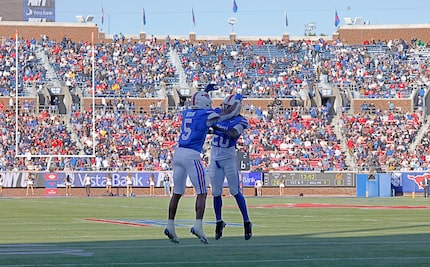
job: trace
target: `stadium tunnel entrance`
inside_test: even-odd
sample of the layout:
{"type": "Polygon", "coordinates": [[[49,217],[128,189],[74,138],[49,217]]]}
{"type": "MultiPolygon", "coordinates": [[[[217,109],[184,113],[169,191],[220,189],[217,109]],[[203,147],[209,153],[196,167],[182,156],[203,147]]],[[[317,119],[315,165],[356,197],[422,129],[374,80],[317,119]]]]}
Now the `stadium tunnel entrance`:
{"type": "Polygon", "coordinates": [[[51,90],[50,93],[50,109],[52,112],[56,112],[59,114],[67,114],[67,110],[66,107],[64,103],[64,94],[58,93],[53,93],[51,90]]]}
{"type": "Polygon", "coordinates": [[[321,99],[321,104],[324,106],[329,107],[328,113],[328,117],[330,123],[336,113],[335,108],[335,103],[336,97],[334,96],[323,96],[321,99]]]}

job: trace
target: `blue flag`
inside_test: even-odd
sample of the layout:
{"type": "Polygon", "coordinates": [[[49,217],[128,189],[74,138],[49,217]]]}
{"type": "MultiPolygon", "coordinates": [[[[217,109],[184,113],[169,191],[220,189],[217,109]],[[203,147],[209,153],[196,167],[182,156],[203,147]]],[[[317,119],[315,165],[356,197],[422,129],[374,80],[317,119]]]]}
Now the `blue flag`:
{"type": "Polygon", "coordinates": [[[233,0],[233,12],[236,13],[238,9],[238,7],[236,1],[237,0],[233,0]]]}
{"type": "Polygon", "coordinates": [[[335,21],[334,24],[336,28],[340,23],[340,19],[338,15],[337,10],[335,10],[335,21]]]}
{"type": "Polygon", "coordinates": [[[101,8],[101,24],[103,27],[104,19],[104,14],[103,5],[101,8]]]}
{"type": "Polygon", "coordinates": [[[284,12],[285,18],[285,26],[288,27],[288,21],[287,12],[286,11],[284,12]]]}
{"type": "Polygon", "coordinates": [[[145,10],[144,7],[142,11],[143,13],[142,12],[143,19],[143,25],[146,25],[146,19],[145,10]]]}
{"type": "Polygon", "coordinates": [[[192,20],[194,27],[196,24],[195,17],[193,9],[192,10],[192,20]]]}

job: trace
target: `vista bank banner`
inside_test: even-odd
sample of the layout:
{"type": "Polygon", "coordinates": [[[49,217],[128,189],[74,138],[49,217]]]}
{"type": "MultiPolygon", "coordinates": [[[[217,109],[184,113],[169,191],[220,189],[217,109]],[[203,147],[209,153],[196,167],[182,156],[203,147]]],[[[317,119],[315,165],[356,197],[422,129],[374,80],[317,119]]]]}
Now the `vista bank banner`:
{"type": "Polygon", "coordinates": [[[172,179],[172,172],[68,172],[62,173],[57,173],[58,179],[57,183],[58,187],[65,187],[65,178],[70,175],[72,182],[72,187],[85,187],[85,176],[88,175],[91,180],[91,187],[105,187],[108,174],[112,177],[112,187],[126,187],[126,177],[130,174],[132,177],[133,187],[149,187],[149,179],[153,174],[156,182],[156,187],[163,187],[163,180],[167,174],[172,179]]]}
{"type": "Polygon", "coordinates": [[[23,17],[24,21],[41,22],[55,22],[55,0],[23,0],[23,17]]]}
{"type": "MultiPolygon", "coordinates": [[[[60,187],[65,187],[65,178],[69,175],[72,181],[72,187],[85,187],[85,176],[88,175],[91,180],[91,187],[105,187],[108,174],[112,176],[112,187],[126,187],[126,179],[127,175],[131,174],[134,187],[149,187],[149,179],[153,174],[156,182],[156,187],[163,187],[163,182],[166,175],[168,175],[172,180],[172,171],[160,172],[156,171],[152,172],[108,172],[104,171],[96,172],[57,172],[53,173],[43,172],[34,172],[34,187],[43,187],[53,189],[60,187]]],[[[27,186],[29,172],[0,172],[3,178],[3,186],[11,188],[15,187],[19,188],[19,187],[23,188],[27,186]]],[[[241,178],[242,186],[247,187],[253,187],[256,180],[262,180],[262,173],[258,172],[241,172],[241,178]]],[[[186,186],[191,187],[192,185],[189,179],[187,179],[186,186]]],[[[206,175],[208,185],[210,184],[208,175],[206,175]]],[[[227,186],[227,181],[225,181],[225,186],[227,186]]]]}
{"type": "MultiPolygon", "coordinates": [[[[72,182],[72,187],[85,187],[85,176],[88,175],[91,179],[91,187],[106,187],[106,178],[109,173],[112,178],[112,187],[126,187],[126,178],[129,173],[132,176],[133,186],[138,187],[149,187],[149,179],[152,174],[154,175],[156,182],[156,186],[162,187],[165,175],[172,177],[172,172],[58,172],[54,173],[40,172],[34,172],[34,187],[47,187],[45,188],[65,187],[65,178],[70,175],[72,182]],[[55,175],[55,180],[50,178],[55,175]],[[56,186],[51,183],[55,182],[56,186]]],[[[27,185],[28,177],[30,172],[1,172],[0,174],[3,178],[3,187],[13,188],[26,187],[27,185]]],[[[190,181],[187,185],[191,186],[190,181]]]]}

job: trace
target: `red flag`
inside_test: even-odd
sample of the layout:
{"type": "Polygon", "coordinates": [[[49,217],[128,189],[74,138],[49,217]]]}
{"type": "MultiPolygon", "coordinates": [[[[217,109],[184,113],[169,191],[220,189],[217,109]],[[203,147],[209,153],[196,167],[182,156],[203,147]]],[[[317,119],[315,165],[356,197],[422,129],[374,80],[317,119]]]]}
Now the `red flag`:
{"type": "Polygon", "coordinates": [[[340,23],[340,19],[338,15],[337,10],[335,10],[335,24],[334,22],[335,26],[336,28],[340,23]]]}

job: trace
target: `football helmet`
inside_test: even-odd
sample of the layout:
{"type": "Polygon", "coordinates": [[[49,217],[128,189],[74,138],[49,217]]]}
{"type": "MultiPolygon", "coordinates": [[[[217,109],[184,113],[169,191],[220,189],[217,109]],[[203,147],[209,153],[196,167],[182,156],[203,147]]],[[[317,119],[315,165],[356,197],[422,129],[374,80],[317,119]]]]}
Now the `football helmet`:
{"type": "Polygon", "coordinates": [[[243,98],[241,94],[232,94],[228,96],[227,96],[222,103],[222,109],[224,112],[228,110],[230,107],[236,103],[238,103],[236,108],[234,109],[233,114],[234,112],[233,116],[237,116],[240,113],[242,104],[242,98],[243,98]]]}
{"type": "Polygon", "coordinates": [[[191,108],[196,109],[200,109],[211,108],[212,104],[212,100],[208,93],[203,91],[199,91],[195,93],[194,93],[192,97],[191,98],[191,108]]]}

